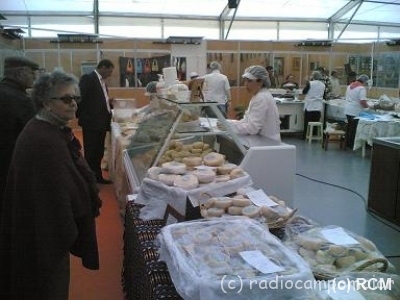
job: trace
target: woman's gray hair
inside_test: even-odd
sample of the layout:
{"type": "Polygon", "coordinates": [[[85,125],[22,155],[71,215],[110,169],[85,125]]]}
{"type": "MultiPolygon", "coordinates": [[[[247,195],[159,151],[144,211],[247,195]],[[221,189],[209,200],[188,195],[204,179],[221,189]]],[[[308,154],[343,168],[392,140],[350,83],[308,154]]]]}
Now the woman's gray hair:
{"type": "Polygon", "coordinates": [[[51,102],[53,97],[57,97],[59,90],[71,85],[75,86],[78,91],[78,79],[72,74],[68,74],[62,71],[57,70],[50,73],[45,73],[38,77],[34,83],[32,89],[31,97],[36,110],[39,110],[43,108],[45,104],[51,102]]]}
{"type": "Polygon", "coordinates": [[[245,77],[245,74],[250,74],[262,82],[262,87],[269,88],[271,87],[271,83],[270,79],[269,74],[265,67],[260,65],[255,65],[248,67],[245,71],[243,76],[245,77]]]}
{"type": "Polygon", "coordinates": [[[221,70],[221,64],[216,61],[212,61],[210,64],[210,69],[213,70],[221,70]]]}

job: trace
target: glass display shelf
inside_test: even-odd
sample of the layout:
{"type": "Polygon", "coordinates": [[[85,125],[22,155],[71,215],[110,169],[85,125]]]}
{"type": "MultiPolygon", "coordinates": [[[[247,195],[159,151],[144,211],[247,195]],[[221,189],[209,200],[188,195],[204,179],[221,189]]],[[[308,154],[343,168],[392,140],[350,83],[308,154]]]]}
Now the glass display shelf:
{"type": "Polygon", "coordinates": [[[132,190],[138,188],[145,177],[148,169],[158,165],[162,162],[163,156],[170,146],[170,141],[175,140],[184,145],[193,143],[199,141],[209,144],[212,149],[218,152],[219,148],[217,140],[217,136],[228,136],[233,140],[239,151],[245,154],[247,150],[240,141],[236,133],[231,130],[226,120],[217,106],[218,102],[178,102],[172,95],[164,96],[157,95],[152,101],[142,118],[137,129],[124,153],[124,162],[130,184],[132,190]],[[208,107],[213,111],[217,118],[209,118],[203,115],[203,108],[208,107]],[[218,122],[228,130],[219,130],[216,125],[218,122]]]}

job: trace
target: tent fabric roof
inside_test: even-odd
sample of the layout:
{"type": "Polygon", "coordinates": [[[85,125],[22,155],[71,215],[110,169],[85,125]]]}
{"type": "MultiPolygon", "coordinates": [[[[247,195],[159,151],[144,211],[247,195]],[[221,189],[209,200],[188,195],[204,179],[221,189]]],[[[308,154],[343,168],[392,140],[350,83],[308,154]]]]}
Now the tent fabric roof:
{"type": "Polygon", "coordinates": [[[1,0],[0,5],[0,14],[4,16],[7,20],[0,20],[0,24],[4,26],[42,25],[48,24],[51,28],[51,17],[57,17],[70,16],[69,22],[75,19],[78,24],[94,24],[96,19],[100,24],[102,19],[130,17],[128,18],[161,19],[173,19],[192,20],[194,24],[198,21],[224,21],[228,23],[243,22],[294,22],[320,22],[329,24],[346,26],[350,24],[355,25],[368,25],[393,27],[399,29],[400,25],[400,0],[333,0],[236,0],[237,9],[228,8],[228,2],[236,2],[225,0],[39,0],[1,0]]]}

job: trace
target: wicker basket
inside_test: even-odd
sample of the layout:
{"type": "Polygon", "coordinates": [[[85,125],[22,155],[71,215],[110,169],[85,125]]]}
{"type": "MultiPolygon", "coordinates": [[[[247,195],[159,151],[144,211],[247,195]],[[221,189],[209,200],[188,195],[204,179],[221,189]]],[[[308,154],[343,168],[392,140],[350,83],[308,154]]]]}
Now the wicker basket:
{"type": "Polygon", "coordinates": [[[370,258],[356,263],[349,268],[340,272],[328,272],[324,273],[313,270],[314,277],[318,280],[330,280],[337,277],[353,272],[358,272],[362,271],[367,272],[378,272],[383,273],[387,271],[389,264],[386,258],[370,258]]]}

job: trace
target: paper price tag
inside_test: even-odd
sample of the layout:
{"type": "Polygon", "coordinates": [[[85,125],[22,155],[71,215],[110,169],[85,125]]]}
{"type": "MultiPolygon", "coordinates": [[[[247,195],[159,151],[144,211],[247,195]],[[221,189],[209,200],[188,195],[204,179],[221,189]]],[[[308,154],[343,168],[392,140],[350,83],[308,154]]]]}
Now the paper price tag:
{"type": "Polygon", "coordinates": [[[244,260],[250,265],[258,270],[264,274],[274,273],[284,271],[284,268],[281,267],[275,264],[264,255],[261,251],[257,250],[252,250],[254,251],[245,251],[239,252],[239,253],[244,260]]]}
{"type": "Polygon", "coordinates": [[[330,242],[337,245],[350,245],[359,244],[359,242],[349,235],[342,229],[344,228],[336,228],[332,229],[325,229],[321,231],[321,232],[325,239],[326,239],[330,242]]]}
{"type": "Polygon", "coordinates": [[[271,207],[273,206],[277,206],[278,204],[270,199],[265,193],[263,190],[259,189],[257,190],[256,190],[249,192],[246,194],[252,202],[254,204],[258,206],[267,206],[271,207]]]}

